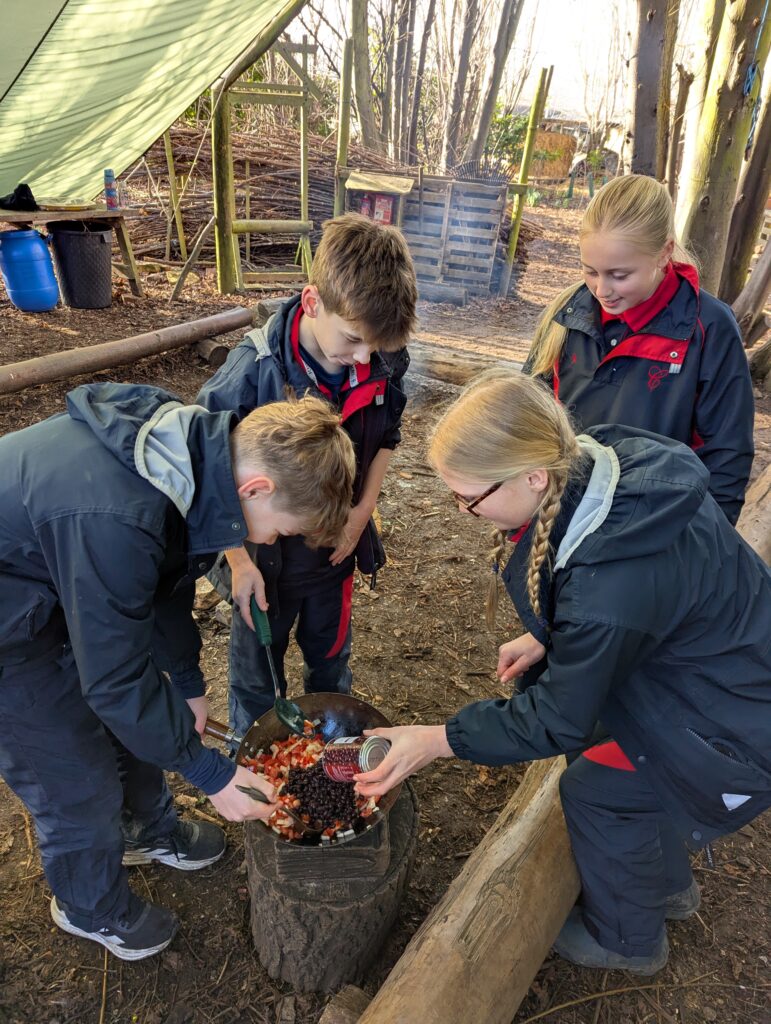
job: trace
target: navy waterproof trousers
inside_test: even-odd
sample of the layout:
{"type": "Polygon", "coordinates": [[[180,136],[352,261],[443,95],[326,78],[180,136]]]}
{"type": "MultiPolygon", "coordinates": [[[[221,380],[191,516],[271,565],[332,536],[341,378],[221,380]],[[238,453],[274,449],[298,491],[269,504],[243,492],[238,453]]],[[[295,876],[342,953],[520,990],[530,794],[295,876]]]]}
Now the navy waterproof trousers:
{"type": "MultiPolygon", "coordinates": [[[[282,693],[286,696],[287,682],[284,670],[284,660],[292,629],[296,625],[295,636],[303,656],[303,679],[305,692],[330,692],[351,693],[352,677],[349,662],[351,647],[351,606],[353,579],[353,574],[325,590],[306,597],[284,595],[281,591],[271,602],[270,619],[273,641],[271,649],[282,693]]],[[[274,705],[275,693],[265,650],[258,645],[255,633],[246,626],[238,610],[235,606],[233,610],[229,668],[230,682],[229,710],[231,726],[239,736],[274,705]]]]}
{"type": "Polygon", "coordinates": [[[625,956],[647,956],[655,950],[665,925],[665,900],[669,896],[687,889],[693,881],[688,850],[654,792],[638,772],[595,762],[584,754],[576,758],[567,768],[560,780],[561,798],[572,846],[582,883],[581,900],[585,924],[603,947],[625,956]]]}
{"type": "Polygon", "coordinates": [[[0,666],[0,774],[27,807],[35,823],[43,867],[51,890],[63,906],[95,927],[128,909],[129,888],[126,869],[122,867],[124,835],[134,840],[167,835],[176,825],[177,815],[161,769],[136,759],[105,727],[83,698],[71,647],[66,642],[30,660],[0,666]]]}

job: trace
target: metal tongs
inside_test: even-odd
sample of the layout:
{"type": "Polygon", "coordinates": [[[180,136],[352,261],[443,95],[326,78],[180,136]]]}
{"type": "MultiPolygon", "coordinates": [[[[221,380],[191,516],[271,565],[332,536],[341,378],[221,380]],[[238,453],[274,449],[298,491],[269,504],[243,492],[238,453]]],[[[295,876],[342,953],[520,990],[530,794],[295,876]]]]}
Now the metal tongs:
{"type": "Polygon", "coordinates": [[[274,707],[277,719],[293,732],[299,735],[304,735],[305,716],[298,705],[282,696],[271,649],[272,639],[272,633],[268,616],[258,605],[253,594],[250,599],[250,612],[259,644],[264,648],[270,670],[275,692],[275,702],[274,707]]]}
{"type": "MultiPolygon", "coordinates": [[[[304,835],[317,836],[322,832],[322,828],[311,825],[303,820],[297,812],[283,804],[279,804],[279,813],[284,813],[294,822],[297,827],[304,835]]],[[[270,799],[259,789],[255,787],[236,784],[236,789],[245,794],[255,801],[267,804],[271,803],[270,799]]]]}

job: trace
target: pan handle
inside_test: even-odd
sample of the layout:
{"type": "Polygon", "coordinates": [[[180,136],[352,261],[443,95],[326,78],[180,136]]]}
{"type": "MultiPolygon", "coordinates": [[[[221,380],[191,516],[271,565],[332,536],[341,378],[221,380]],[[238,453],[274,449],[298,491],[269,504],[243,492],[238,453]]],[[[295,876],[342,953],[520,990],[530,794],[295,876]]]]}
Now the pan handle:
{"type": "Polygon", "coordinates": [[[204,730],[204,734],[226,743],[241,744],[242,738],[226,725],[211,718],[207,718],[204,730]]]}

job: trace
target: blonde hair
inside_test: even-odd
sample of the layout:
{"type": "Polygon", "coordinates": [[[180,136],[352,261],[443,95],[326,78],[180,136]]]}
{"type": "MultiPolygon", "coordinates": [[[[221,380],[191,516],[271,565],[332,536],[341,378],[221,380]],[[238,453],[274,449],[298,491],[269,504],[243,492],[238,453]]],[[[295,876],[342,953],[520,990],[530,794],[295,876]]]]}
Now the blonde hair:
{"type": "MultiPolygon", "coordinates": [[[[597,192],[586,209],[579,231],[579,239],[599,231],[628,236],[643,253],[654,256],[661,252],[669,240],[675,240],[673,258],[681,262],[697,263],[694,256],[678,243],[674,225],[674,207],[667,188],[655,179],[644,175],[633,174],[612,179],[597,192]]],[[[580,281],[563,290],[546,308],[538,324],[528,359],[529,372],[536,376],[549,373],[561,355],[568,330],[553,319],[585,283],[580,281]]]]}
{"type": "Polygon", "coordinates": [[[405,346],[416,323],[417,282],[412,259],[405,239],[397,228],[379,224],[357,213],[349,213],[324,222],[322,237],[314,257],[308,283],[315,285],[326,310],[350,322],[363,324],[383,351],[393,351],[405,346]]]}
{"type": "Polygon", "coordinates": [[[310,546],[334,545],[339,538],[348,516],[352,502],[355,461],[353,445],[338,415],[330,405],[318,398],[307,396],[268,404],[254,410],[239,423],[230,435],[231,453],[234,469],[253,468],[265,473],[275,484],[274,501],[278,510],[299,517],[301,530],[310,546]]]}
{"type": "MultiPolygon", "coordinates": [[[[541,615],[539,588],[541,567],[550,555],[549,536],[559,511],[565,488],[581,457],[581,452],[567,413],[544,384],[522,374],[493,370],[482,375],[470,384],[438,422],[430,439],[429,460],[436,469],[488,485],[511,479],[540,468],[547,470],[548,484],[534,517],[536,521],[527,572],[527,593],[536,617],[541,615]]],[[[488,625],[494,624],[498,595],[497,572],[493,573],[486,609],[488,625]]],[[[496,530],[493,563],[499,562],[505,536],[496,530]]]]}

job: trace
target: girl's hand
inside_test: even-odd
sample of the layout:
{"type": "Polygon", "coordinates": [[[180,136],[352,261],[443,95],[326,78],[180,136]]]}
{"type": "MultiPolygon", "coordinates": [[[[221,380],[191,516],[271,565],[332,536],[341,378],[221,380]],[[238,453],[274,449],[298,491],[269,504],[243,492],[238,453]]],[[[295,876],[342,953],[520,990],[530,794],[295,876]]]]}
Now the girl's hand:
{"type": "Polygon", "coordinates": [[[275,802],[276,796],[274,787],[262,776],[252,772],[242,766],[237,766],[235,776],[223,789],[208,798],[221,816],[230,821],[240,821],[258,819],[267,820],[280,806],[275,802]],[[250,796],[237,790],[236,785],[259,789],[269,797],[271,803],[264,803],[253,800],[250,796]]]}
{"type": "Polygon", "coordinates": [[[330,556],[330,563],[335,566],[344,561],[355,549],[370,517],[370,513],[358,506],[353,506],[350,511],[348,518],[337,544],[330,556]]]}
{"type": "Polygon", "coordinates": [[[534,637],[529,632],[499,647],[499,658],[496,672],[501,682],[506,682],[521,675],[545,656],[546,648],[534,637]]]}
{"type": "Polygon", "coordinates": [[[195,728],[198,733],[203,736],[207,718],[209,713],[209,703],[206,695],[196,697],[187,699],[186,702],[190,708],[195,718],[195,728]]]}
{"type": "Polygon", "coordinates": [[[370,772],[357,774],[354,778],[356,791],[367,797],[383,795],[409,776],[415,773],[438,757],[450,757],[455,756],[447,740],[445,725],[431,726],[414,726],[376,729],[365,731],[364,736],[375,735],[382,736],[391,741],[392,747],[383,762],[370,772]]]}

